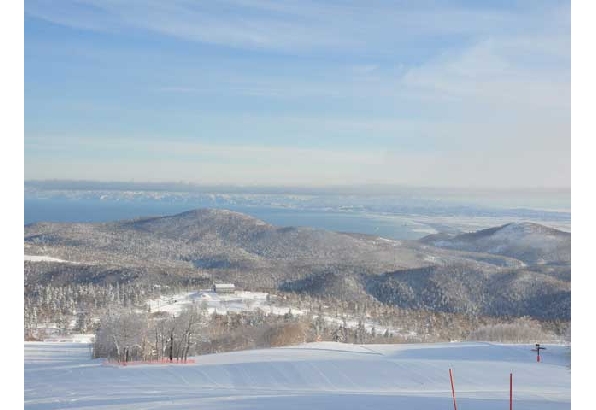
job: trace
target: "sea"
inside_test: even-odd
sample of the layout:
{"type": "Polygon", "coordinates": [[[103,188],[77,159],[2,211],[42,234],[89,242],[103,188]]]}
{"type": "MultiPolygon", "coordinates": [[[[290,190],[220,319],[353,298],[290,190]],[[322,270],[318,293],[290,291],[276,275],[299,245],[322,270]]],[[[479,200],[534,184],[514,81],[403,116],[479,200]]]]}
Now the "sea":
{"type": "Polygon", "coordinates": [[[168,200],[143,197],[139,199],[123,199],[119,196],[108,198],[92,196],[88,198],[62,196],[45,197],[24,195],[24,224],[40,222],[61,222],[72,223],[85,222],[98,223],[147,217],[172,215],[197,208],[215,208],[226,209],[243,213],[280,227],[295,226],[372,235],[395,240],[417,240],[427,235],[442,232],[455,234],[498,226],[512,222],[535,222],[569,232],[571,228],[571,215],[568,209],[545,209],[540,207],[498,206],[471,201],[447,202],[443,200],[425,201],[409,201],[402,198],[381,198],[373,202],[343,197],[296,201],[293,197],[271,199],[255,201],[237,200],[227,195],[224,200],[187,199],[183,200],[168,200]]]}

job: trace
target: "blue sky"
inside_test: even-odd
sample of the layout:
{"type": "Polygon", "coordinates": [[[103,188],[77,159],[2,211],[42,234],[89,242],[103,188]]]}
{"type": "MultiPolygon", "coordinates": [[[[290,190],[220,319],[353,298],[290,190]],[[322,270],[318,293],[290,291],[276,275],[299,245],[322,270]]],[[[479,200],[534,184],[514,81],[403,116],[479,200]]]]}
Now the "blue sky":
{"type": "Polygon", "coordinates": [[[540,1],[488,1],[330,2],[239,0],[218,2],[133,0],[125,1],[100,0],[54,1],[25,0],[25,179],[79,179],[109,181],[185,181],[209,184],[268,185],[343,185],[372,183],[448,187],[570,187],[570,2],[540,1]]]}

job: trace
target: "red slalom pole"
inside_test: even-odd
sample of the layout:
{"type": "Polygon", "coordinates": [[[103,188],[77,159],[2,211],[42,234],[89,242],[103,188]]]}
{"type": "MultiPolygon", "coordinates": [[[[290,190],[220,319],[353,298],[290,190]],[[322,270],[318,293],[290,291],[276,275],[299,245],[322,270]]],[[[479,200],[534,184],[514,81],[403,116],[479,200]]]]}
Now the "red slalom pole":
{"type": "Polygon", "coordinates": [[[452,370],[450,367],[449,372],[451,384],[453,401],[454,405],[454,410],[457,410],[456,400],[455,395],[453,377],[452,370]]]}
{"type": "Polygon", "coordinates": [[[512,373],[510,373],[510,410],[514,409],[513,408],[512,403],[512,384],[513,382],[512,373]]]}

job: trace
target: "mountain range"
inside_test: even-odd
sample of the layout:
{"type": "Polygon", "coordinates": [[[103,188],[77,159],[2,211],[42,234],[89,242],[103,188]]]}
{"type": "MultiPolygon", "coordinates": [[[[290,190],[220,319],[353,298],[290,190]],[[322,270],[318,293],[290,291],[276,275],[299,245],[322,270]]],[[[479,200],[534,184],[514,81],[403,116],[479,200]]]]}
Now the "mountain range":
{"type": "Polygon", "coordinates": [[[40,284],[139,282],[150,284],[185,284],[230,281],[247,290],[275,290],[301,292],[355,301],[373,298],[381,302],[407,308],[495,316],[529,316],[541,319],[570,320],[570,295],[570,234],[533,223],[516,223],[460,235],[439,234],[427,236],[417,241],[398,241],[369,235],[342,233],[304,227],[279,227],[240,213],[226,210],[198,209],[171,216],[134,219],[107,223],[38,223],[26,225],[24,231],[24,255],[52,257],[63,261],[25,261],[25,285],[40,284]]]}

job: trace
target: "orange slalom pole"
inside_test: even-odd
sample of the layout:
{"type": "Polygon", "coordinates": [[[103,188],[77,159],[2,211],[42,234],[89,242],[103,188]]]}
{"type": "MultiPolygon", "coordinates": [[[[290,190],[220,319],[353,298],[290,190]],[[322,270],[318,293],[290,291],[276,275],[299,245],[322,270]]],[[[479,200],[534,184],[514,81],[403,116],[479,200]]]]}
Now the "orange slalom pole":
{"type": "Polygon", "coordinates": [[[450,377],[452,392],[453,402],[454,406],[454,410],[457,410],[456,400],[455,395],[453,377],[452,370],[450,367],[449,372],[450,377]]]}

